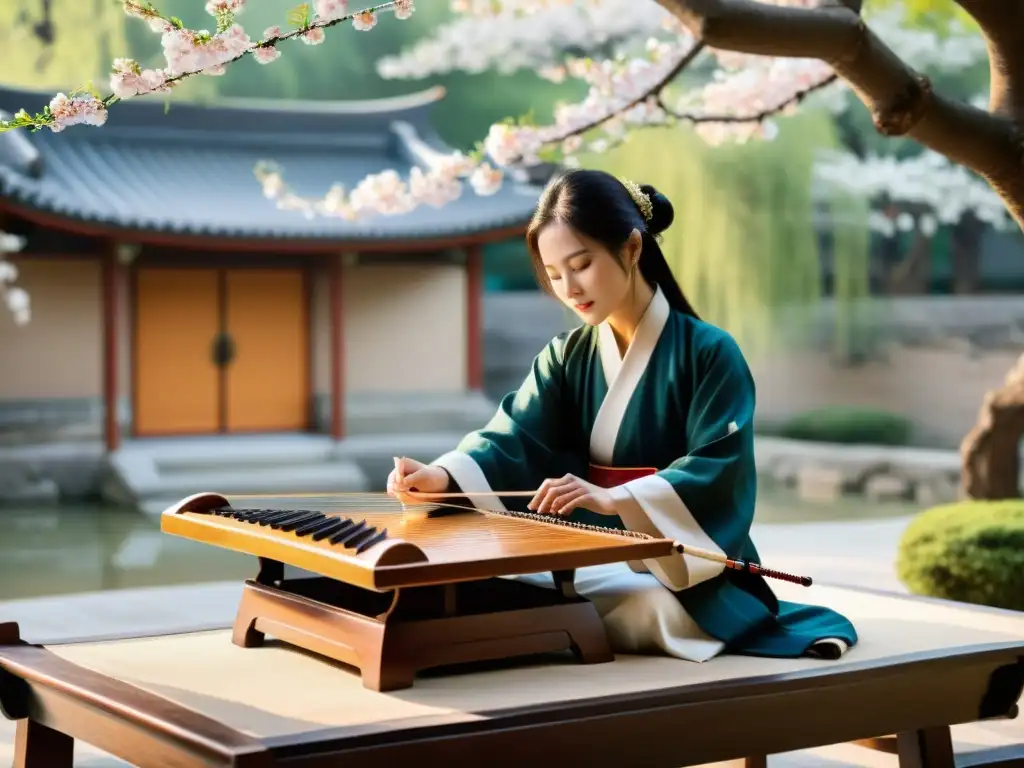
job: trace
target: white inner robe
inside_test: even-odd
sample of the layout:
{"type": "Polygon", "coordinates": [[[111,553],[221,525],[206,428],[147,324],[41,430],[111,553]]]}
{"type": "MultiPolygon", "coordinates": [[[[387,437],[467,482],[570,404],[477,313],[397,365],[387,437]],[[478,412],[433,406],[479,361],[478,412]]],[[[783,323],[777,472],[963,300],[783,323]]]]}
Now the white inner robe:
{"type": "MultiPolygon", "coordinates": [[[[721,654],[726,645],[703,631],[672,593],[718,575],[725,569],[721,563],[674,554],[655,560],[596,566],[577,570],[574,582],[578,594],[594,603],[607,630],[613,652],[662,654],[701,663],[721,654]]],[[[608,391],[595,419],[590,440],[590,462],[610,466],[615,444],[627,406],[648,364],[672,310],[659,287],[645,313],[624,356],[620,354],[611,329],[606,322],[598,326],[598,348],[608,391]]],[[[620,516],[629,529],[668,538],[720,553],[720,548],[704,532],[669,483],[658,477],[645,477],[611,490],[620,516]]],[[[476,507],[505,510],[498,497],[473,495],[492,491],[481,468],[469,455],[451,450],[432,463],[444,467],[476,507]]],[[[549,572],[509,577],[539,586],[555,588],[549,572]]],[[[845,651],[845,642],[833,641],[845,651]]]]}

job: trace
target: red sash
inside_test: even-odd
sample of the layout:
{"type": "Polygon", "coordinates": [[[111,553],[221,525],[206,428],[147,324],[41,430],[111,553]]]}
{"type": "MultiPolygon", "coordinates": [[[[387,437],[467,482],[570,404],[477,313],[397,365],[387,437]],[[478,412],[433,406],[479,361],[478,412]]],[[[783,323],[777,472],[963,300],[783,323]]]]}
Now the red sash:
{"type": "Polygon", "coordinates": [[[651,467],[609,467],[597,465],[590,462],[588,472],[587,481],[600,487],[611,488],[639,478],[655,474],[658,469],[651,467]]]}

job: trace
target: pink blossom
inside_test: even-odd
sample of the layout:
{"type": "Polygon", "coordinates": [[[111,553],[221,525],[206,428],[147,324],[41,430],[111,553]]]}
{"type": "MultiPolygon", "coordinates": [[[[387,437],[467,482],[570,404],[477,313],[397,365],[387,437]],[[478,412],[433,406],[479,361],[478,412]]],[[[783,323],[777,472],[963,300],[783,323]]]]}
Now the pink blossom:
{"type": "Polygon", "coordinates": [[[353,27],[357,30],[362,31],[368,31],[375,27],[377,23],[377,15],[374,11],[368,10],[359,12],[353,15],[352,20],[353,27]]]}
{"type": "Polygon", "coordinates": [[[252,53],[254,59],[260,64],[267,64],[276,60],[280,57],[281,53],[274,44],[253,48],[252,53]]]}
{"type": "Polygon", "coordinates": [[[410,173],[409,186],[410,195],[415,202],[429,205],[439,208],[459,198],[462,192],[462,186],[457,177],[443,172],[430,171],[424,172],[420,167],[414,167],[410,173]]]}
{"type": "Polygon", "coordinates": [[[186,29],[174,29],[164,34],[162,40],[164,54],[168,64],[166,71],[173,76],[193,72],[203,72],[211,68],[225,63],[241,55],[251,47],[252,42],[241,26],[234,24],[223,32],[212,36],[205,32],[186,29]]]}
{"type": "Polygon", "coordinates": [[[315,7],[315,11],[318,18],[323,21],[332,21],[346,16],[348,12],[347,4],[347,0],[316,0],[315,7]]]}
{"type": "Polygon", "coordinates": [[[126,99],[138,95],[157,92],[169,92],[171,87],[167,84],[168,74],[162,70],[150,69],[143,70],[138,62],[128,58],[119,58],[114,61],[110,84],[113,94],[120,99],[126,99]]]}
{"type": "Polygon", "coordinates": [[[405,20],[411,17],[411,16],[414,11],[414,0],[394,0],[393,9],[395,17],[400,20],[405,20]]]}
{"type": "Polygon", "coordinates": [[[49,105],[54,120],[50,127],[52,131],[57,132],[63,131],[67,127],[78,124],[101,126],[105,124],[108,115],[107,110],[101,101],[92,95],[84,94],[69,97],[63,93],[58,93],[51,101],[49,105]]]}
{"type": "Polygon", "coordinates": [[[323,27],[311,27],[300,35],[300,39],[307,45],[317,45],[323,43],[325,39],[325,33],[323,27]]]}
{"type": "Polygon", "coordinates": [[[159,13],[147,7],[144,7],[134,0],[124,0],[123,5],[123,9],[126,15],[144,20],[153,32],[162,33],[172,28],[170,24],[160,17],[159,13]]]}
{"type": "Polygon", "coordinates": [[[215,16],[222,13],[229,13],[237,15],[243,11],[246,0],[208,0],[205,6],[206,13],[215,16]]]}
{"type": "Polygon", "coordinates": [[[500,188],[502,183],[503,175],[502,171],[491,166],[487,163],[482,163],[473,172],[470,177],[470,183],[474,190],[478,195],[485,196],[494,195],[500,188]]]}

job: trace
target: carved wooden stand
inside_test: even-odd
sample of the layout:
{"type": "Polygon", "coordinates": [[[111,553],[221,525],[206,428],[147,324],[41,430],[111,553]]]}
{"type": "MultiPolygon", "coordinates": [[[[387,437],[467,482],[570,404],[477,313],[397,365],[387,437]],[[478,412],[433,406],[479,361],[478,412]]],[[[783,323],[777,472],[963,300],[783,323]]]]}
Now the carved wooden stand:
{"type": "Polygon", "coordinates": [[[380,594],[323,577],[284,579],[282,563],[261,558],[258,578],[246,581],[231,640],[242,648],[261,645],[266,635],[358,668],[365,687],[379,692],[412,687],[416,673],[427,668],[565,650],[571,650],[580,663],[602,663],[614,660],[602,622],[594,605],[574,592],[572,571],[554,573],[557,589],[547,589],[505,578],[403,589],[380,594]]]}

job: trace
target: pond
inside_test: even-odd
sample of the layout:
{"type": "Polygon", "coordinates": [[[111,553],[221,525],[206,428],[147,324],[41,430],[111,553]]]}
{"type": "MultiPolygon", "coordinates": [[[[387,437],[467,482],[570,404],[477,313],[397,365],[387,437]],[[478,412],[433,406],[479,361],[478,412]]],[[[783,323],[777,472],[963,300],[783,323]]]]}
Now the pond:
{"type": "MultiPolygon", "coordinates": [[[[244,579],[255,575],[256,564],[252,557],[160,533],[159,518],[122,508],[70,504],[58,506],[20,507],[0,507],[0,524],[4,533],[0,540],[0,600],[133,588],[244,579]]],[[[788,490],[766,486],[761,489],[756,523],[764,525],[903,517],[917,510],[913,504],[880,504],[856,498],[814,502],[798,499],[788,490]]]]}

